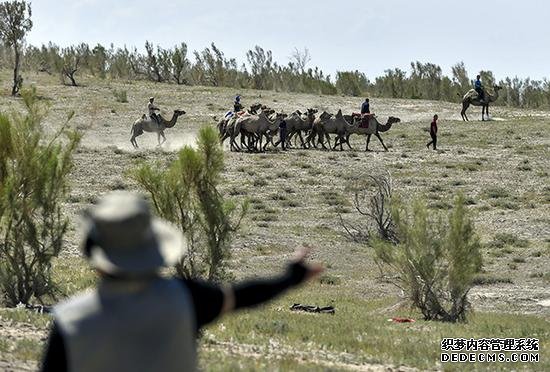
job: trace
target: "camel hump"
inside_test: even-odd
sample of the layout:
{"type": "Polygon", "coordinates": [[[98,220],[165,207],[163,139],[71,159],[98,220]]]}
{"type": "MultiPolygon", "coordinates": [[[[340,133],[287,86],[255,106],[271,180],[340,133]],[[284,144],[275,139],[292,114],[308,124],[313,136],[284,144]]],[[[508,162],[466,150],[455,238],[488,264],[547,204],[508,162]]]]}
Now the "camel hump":
{"type": "Polygon", "coordinates": [[[463,96],[463,100],[471,99],[476,98],[477,98],[478,94],[475,90],[476,89],[471,89],[463,96]]]}

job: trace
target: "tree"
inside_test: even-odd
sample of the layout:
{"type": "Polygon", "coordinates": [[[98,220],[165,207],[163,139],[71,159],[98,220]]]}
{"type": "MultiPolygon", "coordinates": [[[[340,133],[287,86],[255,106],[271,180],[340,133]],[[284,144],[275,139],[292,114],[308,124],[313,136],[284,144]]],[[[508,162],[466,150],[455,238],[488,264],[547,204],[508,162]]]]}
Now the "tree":
{"type": "Polygon", "coordinates": [[[472,86],[463,61],[452,66],[453,82],[458,85],[461,93],[467,92],[472,86]]]}
{"type": "Polygon", "coordinates": [[[255,45],[254,49],[247,52],[247,57],[250,67],[253,84],[252,88],[257,89],[271,89],[273,81],[270,76],[274,69],[272,53],[271,51],[264,51],[264,49],[255,45]]]}
{"type": "Polygon", "coordinates": [[[75,79],[75,75],[82,66],[87,64],[87,61],[90,54],[89,48],[87,44],[83,43],[76,47],[72,47],[64,48],[61,52],[61,77],[63,84],[65,80],[65,77],[69,78],[72,86],[78,86],[75,79]]]}
{"type": "Polygon", "coordinates": [[[162,82],[161,68],[159,64],[158,57],[155,53],[153,44],[147,41],[146,40],[145,47],[147,54],[145,58],[147,70],[147,73],[150,79],[157,82],[162,82]]]}
{"type": "Polygon", "coordinates": [[[441,217],[433,218],[423,201],[417,200],[413,202],[412,208],[408,208],[394,198],[392,204],[392,218],[397,229],[398,245],[380,239],[373,242],[378,263],[390,270],[392,277],[391,282],[402,290],[406,294],[409,301],[422,312],[425,320],[436,320],[453,322],[465,321],[469,305],[467,296],[473,285],[474,275],[482,268],[481,246],[472,221],[468,215],[463,195],[457,195],[453,209],[449,214],[447,224],[441,217]]]}
{"type": "Polygon", "coordinates": [[[171,55],[171,72],[172,76],[177,84],[187,84],[187,75],[190,67],[190,63],[187,57],[187,46],[183,41],[179,47],[176,45],[171,55]]]}
{"type": "Polygon", "coordinates": [[[295,48],[291,55],[291,61],[297,72],[302,73],[303,73],[306,66],[311,60],[311,57],[308,49],[304,48],[303,50],[299,50],[295,48]]]}
{"type": "Polygon", "coordinates": [[[8,47],[13,48],[14,56],[13,85],[11,94],[14,96],[18,93],[21,87],[23,79],[19,72],[21,59],[22,47],[26,33],[31,30],[33,24],[31,19],[31,5],[25,1],[5,1],[0,4],[0,37],[8,47]]]}
{"type": "Polygon", "coordinates": [[[22,97],[26,110],[25,114],[14,113],[10,116],[0,113],[0,302],[7,306],[15,306],[19,303],[28,304],[33,297],[39,301],[46,295],[55,295],[56,287],[51,278],[51,260],[60,253],[65,233],[68,227],[68,219],[64,216],[62,202],[68,191],[68,175],[72,168],[72,157],[80,139],[77,133],[68,129],[71,112],[67,121],[54,135],[52,139],[45,140],[41,123],[45,115],[45,110],[38,102],[35,89],[30,91],[22,90],[22,97]],[[65,134],[67,139],[59,139],[65,134]]]}
{"type": "Polygon", "coordinates": [[[368,80],[363,72],[356,71],[338,71],[336,78],[336,87],[341,94],[354,96],[358,96],[366,92],[368,85],[368,80]]]}
{"type": "Polygon", "coordinates": [[[199,132],[196,149],[186,146],[179,153],[178,159],[171,163],[167,169],[154,165],[145,164],[133,171],[132,176],[142,188],[149,192],[158,215],[176,225],[184,232],[188,242],[188,253],[176,267],[177,273],[185,277],[202,277],[212,281],[219,281],[225,277],[225,271],[230,254],[229,245],[247,209],[247,203],[242,204],[240,213],[235,204],[224,199],[218,190],[224,165],[223,152],[217,132],[211,127],[205,126],[199,132]]]}

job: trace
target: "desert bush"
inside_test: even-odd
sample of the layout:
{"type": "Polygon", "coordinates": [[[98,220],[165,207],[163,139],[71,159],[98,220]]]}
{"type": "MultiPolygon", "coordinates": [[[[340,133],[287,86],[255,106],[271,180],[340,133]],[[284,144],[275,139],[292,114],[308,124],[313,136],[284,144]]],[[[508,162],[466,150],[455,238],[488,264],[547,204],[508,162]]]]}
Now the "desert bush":
{"type": "Polygon", "coordinates": [[[116,102],[124,103],[128,103],[127,95],[127,91],[122,89],[118,90],[119,89],[114,89],[112,92],[114,97],[115,97],[116,102]]]}
{"type": "Polygon", "coordinates": [[[341,225],[349,236],[356,242],[365,242],[374,237],[395,243],[398,241],[390,209],[390,204],[392,197],[392,180],[389,173],[382,175],[371,175],[361,176],[352,183],[349,188],[353,193],[353,205],[355,209],[363,218],[360,225],[353,224],[346,221],[340,216],[340,221],[341,225]]]}
{"type": "Polygon", "coordinates": [[[134,180],[150,194],[158,216],[174,223],[185,233],[188,244],[188,253],[176,268],[179,275],[189,278],[201,277],[213,281],[218,281],[226,277],[227,260],[230,256],[229,244],[247,210],[248,203],[244,202],[238,209],[235,203],[224,199],[218,190],[224,165],[223,150],[220,145],[218,136],[213,128],[204,127],[199,131],[197,149],[186,146],[179,153],[179,157],[166,169],[148,164],[141,165],[131,173],[134,180]]]}
{"type": "Polygon", "coordinates": [[[396,226],[399,243],[395,245],[381,239],[374,240],[373,244],[377,259],[385,268],[393,274],[391,282],[403,290],[411,304],[422,312],[425,320],[437,320],[453,322],[466,320],[466,316],[469,305],[467,295],[473,284],[474,276],[481,268],[480,243],[466,209],[463,196],[459,195],[455,200],[454,207],[448,217],[448,224],[444,223],[441,217],[430,217],[425,202],[416,199],[410,209],[396,199],[392,204],[392,216],[396,226]]]}
{"type": "Polygon", "coordinates": [[[515,235],[510,233],[497,233],[494,237],[493,241],[489,243],[489,247],[502,248],[506,246],[510,246],[524,248],[529,245],[529,241],[525,239],[519,238],[515,235]]]}
{"type": "Polygon", "coordinates": [[[67,176],[72,167],[72,157],[80,138],[77,133],[67,129],[68,120],[49,141],[44,138],[41,123],[46,113],[46,109],[37,102],[36,90],[22,91],[26,114],[0,114],[0,281],[1,301],[7,306],[14,306],[19,303],[28,304],[33,297],[39,301],[46,295],[55,296],[56,288],[51,275],[51,260],[60,253],[64,236],[67,230],[68,220],[62,215],[62,200],[68,193],[67,176]],[[64,142],[58,139],[62,136],[68,137],[64,142]]]}

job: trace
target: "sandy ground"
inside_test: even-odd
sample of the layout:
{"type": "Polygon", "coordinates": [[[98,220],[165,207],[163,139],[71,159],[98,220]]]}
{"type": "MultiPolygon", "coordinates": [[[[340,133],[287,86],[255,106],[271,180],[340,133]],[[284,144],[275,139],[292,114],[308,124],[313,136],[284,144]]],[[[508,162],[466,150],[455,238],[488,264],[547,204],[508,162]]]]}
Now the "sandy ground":
{"type": "MultiPolygon", "coordinates": [[[[460,121],[460,103],[372,98],[371,109],[384,121],[388,115],[400,117],[402,122],[382,135],[390,150],[385,153],[375,137],[370,141],[373,152],[363,153],[364,138],[354,137],[354,151],[293,150],[283,153],[272,149],[264,154],[234,153],[227,150],[223,189],[227,196],[239,200],[251,198],[266,206],[273,218],[265,219],[265,209],[253,207],[243,222],[243,228],[233,243],[232,267],[237,278],[271,272],[283,262],[296,247],[306,243],[315,247],[313,258],[330,265],[332,274],[343,278],[348,290],[364,298],[376,298],[398,293],[392,286],[379,280],[370,250],[347,239],[339,222],[340,216],[352,223],[360,223],[360,217],[350,205],[351,195],[346,189],[353,178],[360,174],[376,174],[389,171],[393,178],[395,191],[406,196],[423,196],[430,202],[445,206],[459,190],[475,201],[471,207],[483,243],[490,243],[497,233],[510,233],[528,241],[527,248],[511,247],[505,253],[490,247],[484,248],[485,270],[488,275],[509,278],[512,283],[475,286],[470,295],[475,310],[529,313],[550,319],[550,293],[547,280],[550,266],[550,177],[550,112],[492,107],[493,121],[481,123],[479,108],[470,108],[470,123],[460,121]],[[426,130],[434,113],[440,116],[439,151],[426,150],[425,144],[430,139],[426,130]],[[507,190],[509,207],[487,196],[487,190],[497,187],[507,190]],[[326,193],[341,194],[341,205],[331,205],[326,193]],[[258,178],[266,181],[264,186],[254,186],[258,178]],[[530,170],[518,170],[527,160],[530,170]],[[282,193],[286,200],[276,199],[282,193]]],[[[38,75],[27,79],[35,84],[50,106],[50,113],[46,120],[47,133],[52,133],[63,121],[70,109],[76,113],[71,125],[83,132],[82,144],[75,157],[75,168],[71,175],[72,190],[65,211],[72,221],[63,256],[78,256],[78,225],[76,215],[100,194],[115,189],[138,189],[126,174],[141,161],[160,161],[162,165],[175,158],[179,149],[192,144],[200,125],[212,125],[230,106],[235,90],[140,83],[113,83],[84,80],[86,86],[77,88],[60,86],[54,77],[38,75]],[[133,149],[129,141],[131,124],[145,111],[147,99],[153,94],[167,117],[174,108],[188,111],[173,128],[166,131],[168,141],[161,147],[156,146],[156,136],[147,133],[138,138],[140,149],[133,149]],[[128,90],[128,103],[114,102],[112,88],[128,90]]],[[[245,106],[258,101],[285,112],[312,107],[333,112],[340,108],[346,113],[357,111],[363,99],[349,97],[287,94],[274,92],[241,91],[245,106]]],[[[25,325],[1,323],[0,338],[18,337],[21,331],[43,339],[44,329],[24,329],[25,325]]],[[[2,95],[2,107],[19,110],[19,101],[2,95]]],[[[0,370],[10,370],[10,363],[0,358],[0,370]]],[[[27,368],[23,362],[17,369],[27,368]]]]}

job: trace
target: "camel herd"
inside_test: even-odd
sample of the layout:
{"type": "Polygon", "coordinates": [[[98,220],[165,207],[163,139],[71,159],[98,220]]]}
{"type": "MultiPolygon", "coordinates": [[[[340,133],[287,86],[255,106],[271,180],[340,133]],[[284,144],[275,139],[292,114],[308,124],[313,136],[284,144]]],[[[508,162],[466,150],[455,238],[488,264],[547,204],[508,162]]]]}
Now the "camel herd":
{"type": "Polygon", "coordinates": [[[368,147],[371,135],[375,135],[386,151],[387,149],[379,133],[388,131],[392,125],[399,122],[399,118],[389,117],[386,124],[381,124],[374,115],[363,115],[357,114],[343,115],[341,109],[335,114],[330,114],[325,111],[319,114],[317,109],[309,109],[303,113],[297,110],[289,115],[275,112],[274,110],[259,104],[250,106],[250,110],[236,114],[218,121],[217,125],[222,143],[229,138],[231,151],[265,151],[268,145],[276,147],[283,144],[273,139],[279,131],[279,127],[283,119],[286,123],[286,144],[290,147],[293,137],[296,143],[299,138],[301,148],[319,147],[326,149],[325,140],[330,149],[335,149],[339,146],[342,151],[344,142],[351,149],[349,139],[352,134],[365,135],[366,139],[365,151],[369,151],[368,147]],[[330,134],[335,135],[334,143],[332,146],[330,134]]]}
{"type": "MultiPolygon", "coordinates": [[[[290,147],[292,139],[299,140],[302,148],[319,147],[326,149],[325,140],[331,149],[335,149],[339,146],[342,151],[344,142],[351,149],[349,139],[352,134],[365,135],[366,139],[365,151],[369,151],[368,146],[372,135],[376,135],[386,152],[387,149],[379,133],[388,131],[393,124],[400,122],[399,118],[390,116],[385,124],[381,124],[374,115],[363,115],[357,114],[343,115],[341,109],[335,114],[330,114],[325,111],[319,114],[317,109],[309,109],[303,113],[297,110],[289,115],[281,113],[260,104],[251,105],[249,110],[229,115],[218,121],[217,125],[222,143],[229,138],[231,151],[265,151],[269,144],[275,147],[281,145],[280,140],[274,142],[274,138],[278,132],[282,121],[286,121],[286,144],[290,147]],[[336,135],[334,143],[331,147],[330,134],[336,135]]],[[[186,113],[182,110],[174,110],[172,118],[168,121],[159,115],[160,119],[158,123],[145,114],[132,124],[130,141],[134,147],[138,148],[136,138],[146,132],[156,132],[159,146],[166,141],[164,130],[172,127],[176,124],[178,117],[186,113]]],[[[461,115],[463,120],[467,121],[466,111],[470,105],[482,107],[482,121],[486,114],[489,119],[489,104],[497,100],[499,95],[500,86],[495,85],[493,94],[487,93],[483,102],[473,88],[462,97],[462,106],[461,115]]]]}

